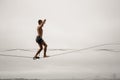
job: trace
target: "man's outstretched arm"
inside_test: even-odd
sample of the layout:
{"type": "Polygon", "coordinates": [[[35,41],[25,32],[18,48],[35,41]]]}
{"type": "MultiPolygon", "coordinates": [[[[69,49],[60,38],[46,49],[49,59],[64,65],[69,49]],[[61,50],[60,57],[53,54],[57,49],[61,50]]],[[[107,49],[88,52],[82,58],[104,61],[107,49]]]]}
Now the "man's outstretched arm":
{"type": "Polygon", "coordinates": [[[42,23],[42,28],[44,24],[45,24],[46,20],[45,18],[42,23]]]}
{"type": "Polygon", "coordinates": [[[46,22],[46,19],[44,19],[43,24],[46,22]]]}

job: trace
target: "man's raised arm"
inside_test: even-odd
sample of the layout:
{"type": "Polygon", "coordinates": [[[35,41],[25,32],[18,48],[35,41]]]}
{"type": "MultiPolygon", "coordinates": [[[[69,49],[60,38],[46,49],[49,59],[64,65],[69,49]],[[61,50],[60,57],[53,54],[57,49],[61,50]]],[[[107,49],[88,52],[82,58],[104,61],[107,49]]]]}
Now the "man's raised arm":
{"type": "Polygon", "coordinates": [[[45,24],[46,20],[45,18],[42,23],[42,28],[44,24],[45,24]]]}
{"type": "Polygon", "coordinates": [[[44,19],[43,24],[46,22],[46,19],[44,19]]]}

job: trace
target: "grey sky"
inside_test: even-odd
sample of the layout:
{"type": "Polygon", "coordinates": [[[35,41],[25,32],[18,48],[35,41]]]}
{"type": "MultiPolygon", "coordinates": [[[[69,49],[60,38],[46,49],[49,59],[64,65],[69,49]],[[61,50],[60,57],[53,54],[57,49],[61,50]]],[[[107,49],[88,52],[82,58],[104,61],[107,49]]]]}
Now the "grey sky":
{"type": "Polygon", "coordinates": [[[120,27],[120,4],[119,6],[120,0],[0,0],[0,37],[1,35],[0,47],[1,49],[18,48],[36,48],[38,47],[36,43],[35,42],[35,38],[37,34],[36,31],[37,23],[38,19],[42,19],[46,18],[48,20],[47,21],[44,28],[44,38],[45,40],[48,44],[49,48],[79,48],[90,45],[102,43],[117,42],[119,42],[120,40],[119,36],[120,32],[119,33],[120,27]]]}

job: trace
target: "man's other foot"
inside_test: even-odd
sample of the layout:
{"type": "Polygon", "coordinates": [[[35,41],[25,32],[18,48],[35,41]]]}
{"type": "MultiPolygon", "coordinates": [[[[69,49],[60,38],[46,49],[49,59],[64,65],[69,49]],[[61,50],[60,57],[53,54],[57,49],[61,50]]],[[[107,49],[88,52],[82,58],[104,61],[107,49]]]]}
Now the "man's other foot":
{"type": "Polygon", "coordinates": [[[42,56],[45,58],[49,57],[51,56],[42,56]]]}

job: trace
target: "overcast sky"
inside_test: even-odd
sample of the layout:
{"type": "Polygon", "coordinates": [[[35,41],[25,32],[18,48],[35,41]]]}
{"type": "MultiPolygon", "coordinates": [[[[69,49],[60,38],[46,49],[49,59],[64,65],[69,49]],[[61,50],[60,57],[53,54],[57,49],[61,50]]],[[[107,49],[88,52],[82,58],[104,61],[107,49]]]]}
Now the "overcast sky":
{"type": "Polygon", "coordinates": [[[38,46],[35,41],[36,36],[37,34],[36,29],[38,24],[37,23],[38,19],[47,19],[47,21],[43,28],[44,30],[44,39],[48,45],[48,48],[80,48],[89,45],[99,44],[104,43],[119,42],[120,40],[120,12],[120,0],[0,0],[0,49],[21,48],[38,48],[38,46]]]}

